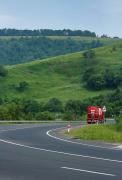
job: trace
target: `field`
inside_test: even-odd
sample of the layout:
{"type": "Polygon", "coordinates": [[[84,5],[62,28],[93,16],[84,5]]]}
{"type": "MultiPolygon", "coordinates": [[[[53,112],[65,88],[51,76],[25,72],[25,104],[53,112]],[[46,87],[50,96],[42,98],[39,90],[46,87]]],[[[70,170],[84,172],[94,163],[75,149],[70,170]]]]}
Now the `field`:
{"type": "MultiPolygon", "coordinates": [[[[4,77],[5,78],[0,77],[0,97],[6,97],[10,99],[15,97],[28,98],[33,98],[39,101],[47,101],[51,98],[56,97],[64,102],[70,99],[77,99],[81,100],[85,98],[96,96],[100,94],[105,94],[111,91],[107,89],[100,91],[93,91],[89,90],[84,87],[84,83],[82,79],[82,75],[85,67],[84,60],[82,52],[70,54],[50,58],[43,60],[38,60],[33,62],[22,64],[15,65],[11,66],[7,66],[8,72],[8,76],[4,77]],[[23,92],[17,92],[14,87],[18,85],[21,81],[26,81],[29,85],[28,89],[23,92]]],[[[109,68],[117,70],[122,64],[122,43],[116,43],[116,52],[111,52],[112,46],[106,46],[101,48],[95,49],[96,59],[96,67],[99,70],[106,68],[109,68]]]]}

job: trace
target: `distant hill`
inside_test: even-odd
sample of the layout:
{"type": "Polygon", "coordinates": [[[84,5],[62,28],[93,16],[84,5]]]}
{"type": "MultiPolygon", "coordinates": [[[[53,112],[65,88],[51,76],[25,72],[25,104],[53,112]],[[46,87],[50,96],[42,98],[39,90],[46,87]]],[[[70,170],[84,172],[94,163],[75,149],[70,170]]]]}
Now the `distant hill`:
{"type": "Polygon", "coordinates": [[[38,59],[42,59],[59,55],[64,55],[64,54],[77,52],[93,48],[101,47],[105,45],[111,44],[122,40],[120,39],[103,38],[76,36],[48,36],[44,37],[40,36],[22,36],[24,37],[18,36],[0,36],[0,64],[8,65],[15,64],[23,63],[31,61],[34,61],[38,59]]]}
{"type": "MultiPolygon", "coordinates": [[[[0,97],[4,97],[10,99],[17,97],[24,98],[31,98],[35,99],[39,101],[47,101],[51,98],[56,97],[64,102],[70,99],[77,99],[81,100],[86,98],[90,98],[97,95],[101,94],[105,94],[114,90],[111,88],[107,88],[100,90],[91,90],[86,87],[83,78],[84,71],[91,65],[91,60],[87,65],[83,53],[79,52],[50,58],[43,60],[39,60],[23,64],[20,64],[11,66],[7,66],[8,71],[8,75],[5,77],[0,77],[0,97]],[[22,82],[27,83],[27,87],[23,92],[18,91],[17,87],[19,87],[22,82]]],[[[110,70],[113,72],[119,72],[122,67],[122,43],[114,43],[116,44],[94,49],[95,55],[95,60],[92,65],[98,73],[110,70]]]]}

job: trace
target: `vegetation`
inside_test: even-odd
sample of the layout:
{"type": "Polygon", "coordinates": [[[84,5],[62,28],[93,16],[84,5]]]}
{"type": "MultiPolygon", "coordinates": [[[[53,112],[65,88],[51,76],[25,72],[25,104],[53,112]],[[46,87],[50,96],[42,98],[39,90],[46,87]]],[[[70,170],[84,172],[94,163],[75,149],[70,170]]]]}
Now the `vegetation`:
{"type": "Polygon", "coordinates": [[[80,100],[71,100],[67,101],[67,102],[65,106],[65,113],[64,118],[66,118],[68,120],[73,120],[71,119],[76,120],[77,120],[79,116],[83,115],[82,114],[82,110],[81,105],[82,104],[80,100]]]}
{"type": "Polygon", "coordinates": [[[99,48],[92,50],[87,50],[87,51],[65,55],[55,57],[44,60],[40,60],[33,62],[22,64],[4,67],[0,68],[7,70],[7,74],[3,77],[2,75],[0,78],[0,119],[4,120],[17,119],[21,120],[22,119],[63,119],[68,120],[77,119],[81,119],[86,114],[87,106],[93,105],[102,106],[106,105],[107,109],[106,117],[111,117],[115,115],[119,116],[122,109],[122,86],[121,82],[122,74],[122,43],[118,43],[113,45],[99,48]]]}
{"type": "Polygon", "coordinates": [[[86,51],[83,53],[83,57],[86,59],[91,59],[95,58],[95,51],[94,51],[90,49],[91,50],[86,51]]]}
{"type": "Polygon", "coordinates": [[[0,65],[0,77],[4,77],[7,76],[8,72],[6,68],[4,66],[0,65]]]}
{"type": "MultiPolygon", "coordinates": [[[[95,51],[91,50],[90,50],[83,52],[83,57],[85,58],[85,62],[86,66],[84,70],[83,76],[83,80],[85,81],[87,89],[88,88],[94,90],[99,90],[107,88],[111,89],[110,88],[114,89],[121,85],[122,85],[122,65],[119,65],[121,66],[115,69],[106,67],[104,67],[98,68],[98,63],[96,59],[95,51]]],[[[115,48],[116,47],[112,47],[112,49],[111,53],[113,52],[113,48],[115,48]]],[[[116,50],[117,52],[117,49],[116,50]]]]}
{"type": "MultiPolygon", "coordinates": [[[[118,79],[122,77],[121,75],[122,63],[121,59],[122,55],[122,45],[118,43],[116,46],[116,51],[111,52],[113,46],[98,48],[94,50],[95,54],[95,58],[91,59],[85,59],[81,52],[60,56],[55,57],[44,60],[40,60],[28,63],[17,65],[4,67],[7,69],[8,73],[4,78],[0,78],[0,97],[4,99],[8,98],[10,101],[14,98],[29,99],[34,99],[41,102],[46,102],[50,99],[54,98],[58,98],[60,100],[64,103],[69,100],[78,100],[82,101],[85,99],[91,98],[95,96],[104,95],[113,91],[116,87],[111,87],[111,84],[115,81],[115,77],[112,79],[108,72],[112,72],[118,79]],[[102,81],[94,81],[94,83],[98,82],[97,85],[93,85],[94,89],[87,87],[87,82],[89,78],[87,77],[94,77],[94,75],[99,77],[103,79],[102,81]],[[105,81],[105,77],[109,77],[107,81],[110,86],[105,86],[101,88],[96,89],[105,81]],[[18,91],[22,88],[23,90],[18,91]]],[[[116,86],[121,88],[121,83],[116,86]]]]}
{"type": "Polygon", "coordinates": [[[103,95],[97,97],[84,99],[85,100],[69,100],[65,103],[56,98],[49,99],[48,102],[39,102],[33,99],[16,99],[16,98],[12,100],[6,99],[0,99],[0,119],[3,120],[22,120],[24,119],[31,120],[35,119],[40,120],[53,120],[57,119],[70,120],[82,120],[85,114],[86,116],[87,112],[87,107],[91,105],[92,106],[99,106],[103,107],[105,104],[107,108],[107,111],[105,115],[107,117],[113,117],[114,114],[116,121],[117,119],[117,130],[121,131],[122,129],[122,119],[118,117],[121,115],[122,107],[122,91],[121,89],[117,89],[117,90],[111,93],[106,95],[107,96],[103,95]]]}
{"type": "Polygon", "coordinates": [[[22,81],[22,83],[21,81],[17,87],[15,87],[17,91],[22,92],[23,92],[27,89],[29,85],[26,81],[22,81]]]}
{"type": "Polygon", "coordinates": [[[99,40],[92,40],[88,42],[86,41],[77,41],[70,38],[60,39],[54,39],[43,37],[19,37],[21,38],[2,39],[0,39],[0,64],[17,64],[35,60],[64,54],[80,51],[85,50],[89,48],[94,48],[103,46],[103,42],[102,44],[99,40]]]}
{"type": "Polygon", "coordinates": [[[0,29],[0,36],[85,36],[96,37],[96,36],[95,32],[91,32],[87,30],[84,31],[80,30],[72,30],[68,29],[58,30],[46,29],[30,30],[25,30],[9,29],[0,29]]]}
{"type": "Polygon", "coordinates": [[[70,131],[69,135],[70,135],[76,138],[83,140],[96,140],[100,141],[99,140],[107,142],[122,143],[122,130],[120,133],[118,130],[116,125],[91,125],[89,126],[90,125],[83,127],[79,129],[74,129],[71,131],[70,131]]]}

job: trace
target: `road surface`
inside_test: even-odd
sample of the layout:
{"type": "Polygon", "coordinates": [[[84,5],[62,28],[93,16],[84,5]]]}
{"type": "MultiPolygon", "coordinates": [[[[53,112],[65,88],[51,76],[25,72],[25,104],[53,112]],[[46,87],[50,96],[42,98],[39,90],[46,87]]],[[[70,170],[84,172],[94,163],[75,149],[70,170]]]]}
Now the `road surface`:
{"type": "Polygon", "coordinates": [[[88,143],[84,143],[73,140],[66,140],[56,136],[56,131],[53,129],[59,128],[66,125],[55,125],[57,124],[49,125],[44,124],[42,125],[0,125],[0,180],[82,180],[80,179],[87,180],[111,180],[113,179],[118,180],[122,179],[122,149],[112,145],[111,144],[101,145],[94,144],[88,143]]]}

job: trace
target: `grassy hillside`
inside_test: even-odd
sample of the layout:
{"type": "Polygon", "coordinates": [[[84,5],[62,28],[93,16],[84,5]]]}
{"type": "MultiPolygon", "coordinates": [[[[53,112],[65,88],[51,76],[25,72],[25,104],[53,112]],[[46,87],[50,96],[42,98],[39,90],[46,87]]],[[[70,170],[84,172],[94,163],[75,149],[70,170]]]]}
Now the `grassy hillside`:
{"type": "MultiPolygon", "coordinates": [[[[0,97],[7,97],[11,99],[15,97],[29,98],[33,98],[40,101],[46,101],[51,98],[56,97],[63,101],[70,99],[84,99],[84,98],[96,96],[100,94],[105,94],[112,90],[92,91],[89,90],[84,87],[84,82],[82,81],[82,77],[84,70],[86,67],[85,61],[82,53],[82,52],[65,55],[59,56],[40,61],[40,60],[28,63],[11,66],[7,66],[8,70],[8,77],[0,77],[0,97]],[[29,86],[24,92],[18,92],[15,87],[22,81],[28,82],[29,86]]],[[[122,65],[122,43],[117,43],[115,52],[111,51],[113,46],[104,47],[95,49],[96,58],[95,56],[96,65],[95,63],[96,68],[100,69],[108,68],[116,70],[122,65]]]]}

